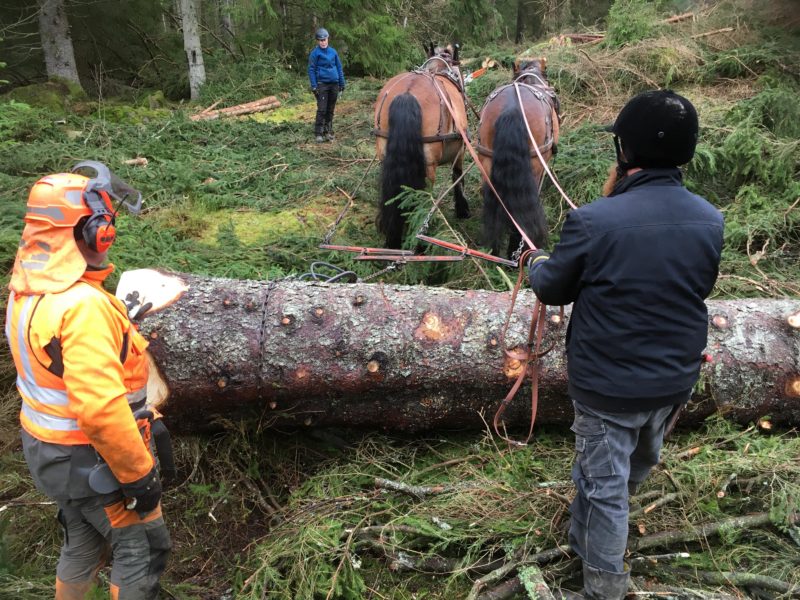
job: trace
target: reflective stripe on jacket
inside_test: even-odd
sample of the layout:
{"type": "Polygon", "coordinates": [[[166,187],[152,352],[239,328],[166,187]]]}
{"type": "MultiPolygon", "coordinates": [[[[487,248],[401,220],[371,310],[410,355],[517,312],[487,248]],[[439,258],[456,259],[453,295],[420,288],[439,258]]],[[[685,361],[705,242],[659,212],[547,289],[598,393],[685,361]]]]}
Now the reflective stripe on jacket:
{"type": "MultiPolygon", "coordinates": [[[[101,288],[102,281],[114,269],[110,267],[101,271],[87,271],[82,278],[63,292],[41,295],[21,295],[11,292],[6,317],[6,333],[17,371],[17,387],[22,399],[20,421],[23,429],[35,439],[50,444],[70,446],[89,445],[103,458],[121,483],[127,483],[140,479],[152,469],[154,460],[143,439],[129,404],[144,399],[149,365],[145,353],[147,343],[130,323],[124,304],[101,288]]],[[[42,465],[30,465],[32,472],[42,465]]]]}

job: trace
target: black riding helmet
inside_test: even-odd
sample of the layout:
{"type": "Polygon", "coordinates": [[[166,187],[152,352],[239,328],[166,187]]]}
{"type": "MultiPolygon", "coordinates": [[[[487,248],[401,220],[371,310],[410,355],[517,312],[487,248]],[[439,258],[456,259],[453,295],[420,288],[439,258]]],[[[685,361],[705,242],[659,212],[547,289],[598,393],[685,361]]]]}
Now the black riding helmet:
{"type": "Polygon", "coordinates": [[[630,100],[622,109],[613,125],[608,128],[619,140],[617,147],[617,160],[622,168],[673,167],[687,163],[692,159],[697,142],[699,129],[697,112],[689,100],[669,90],[654,90],[639,94],[630,100]],[[624,160],[620,153],[620,143],[624,154],[624,160]]]}
{"type": "Polygon", "coordinates": [[[318,28],[315,33],[315,38],[318,40],[323,40],[329,38],[329,32],[324,28],[318,28]]]}

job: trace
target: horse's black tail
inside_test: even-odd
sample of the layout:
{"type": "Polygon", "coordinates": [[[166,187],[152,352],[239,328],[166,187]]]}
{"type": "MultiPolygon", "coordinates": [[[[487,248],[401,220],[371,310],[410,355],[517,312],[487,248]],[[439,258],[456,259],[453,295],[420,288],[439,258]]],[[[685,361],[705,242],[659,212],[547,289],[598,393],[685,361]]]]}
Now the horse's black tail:
{"type": "MultiPolygon", "coordinates": [[[[522,113],[516,106],[505,110],[496,121],[491,172],[491,181],[509,212],[538,249],[545,246],[548,236],[546,218],[539,199],[538,188],[531,165],[529,139],[522,113]]],[[[510,230],[509,254],[515,250],[521,237],[489,186],[483,183],[484,205],[483,226],[484,242],[494,254],[499,254],[504,233],[510,230]]]]}
{"type": "Polygon", "coordinates": [[[381,175],[381,199],[378,220],[378,230],[386,236],[386,247],[401,248],[405,220],[397,201],[389,202],[401,192],[404,185],[415,189],[424,189],[426,173],[422,137],[422,111],[417,99],[408,92],[396,97],[389,106],[388,129],[389,133],[381,175]]]}

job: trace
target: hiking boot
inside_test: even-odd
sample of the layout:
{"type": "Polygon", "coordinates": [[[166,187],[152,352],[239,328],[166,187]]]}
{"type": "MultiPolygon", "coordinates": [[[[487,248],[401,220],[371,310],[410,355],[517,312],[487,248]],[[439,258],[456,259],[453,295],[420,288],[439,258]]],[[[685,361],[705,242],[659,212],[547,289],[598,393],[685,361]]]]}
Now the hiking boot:
{"type": "Polygon", "coordinates": [[[335,140],[335,136],[333,132],[328,132],[326,135],[326,139],[329,141],[333,141],[335,140]]]}
{"type": "Polygon", "coordinates": [[[325,138],[321,135],[317,135],[315,138],[316,143],[322,143],[326,141],[325,138]]]}

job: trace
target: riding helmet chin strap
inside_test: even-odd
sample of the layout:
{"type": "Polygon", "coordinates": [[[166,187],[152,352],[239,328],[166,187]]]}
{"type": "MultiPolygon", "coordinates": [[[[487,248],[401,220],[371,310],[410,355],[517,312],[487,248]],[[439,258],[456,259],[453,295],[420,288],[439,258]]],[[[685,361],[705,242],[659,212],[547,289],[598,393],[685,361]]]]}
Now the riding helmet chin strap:
{"type": "Polygon", "coordinates": [[[619,137],[615,135],[613,137],[615,147],[617,164],[617,175],[620,180],[627,175],[627,171],[635,166],[629,159],[624,155],[619,137]]]}

